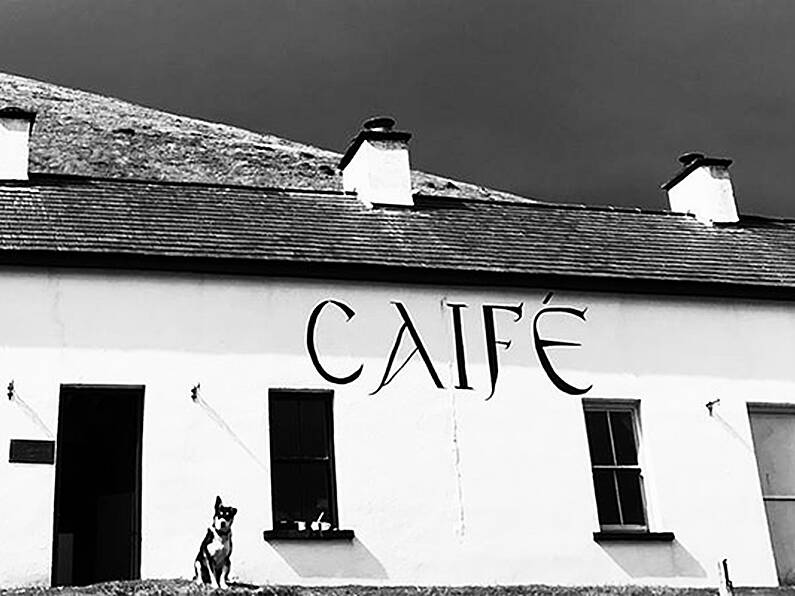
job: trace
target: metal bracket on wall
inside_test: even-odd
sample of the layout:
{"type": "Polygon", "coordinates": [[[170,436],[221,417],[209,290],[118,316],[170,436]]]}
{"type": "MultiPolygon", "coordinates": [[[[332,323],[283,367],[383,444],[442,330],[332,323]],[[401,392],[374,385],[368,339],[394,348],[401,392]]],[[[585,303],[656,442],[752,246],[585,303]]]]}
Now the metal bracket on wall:
{"type": "Polygon", "coordinates": [[[50,429],[43,421],[31,406],[23,400],[21,396],[17,393],[14,380],[13,379],[8,383],[7,392],[8,400],[16,404],[35,425],[39,427],[44,434],[49,439],[55,439],[53,432],[50,429]]]}

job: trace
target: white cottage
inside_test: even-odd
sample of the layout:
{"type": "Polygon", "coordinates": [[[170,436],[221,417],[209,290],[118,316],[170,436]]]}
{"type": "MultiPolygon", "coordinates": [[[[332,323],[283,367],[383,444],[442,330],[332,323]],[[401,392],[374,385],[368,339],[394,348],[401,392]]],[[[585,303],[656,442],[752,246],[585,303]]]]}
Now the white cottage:
{"type": "Polygon", "coordinates": [[[168,114],[4,74],[0,82],[0,249],[0,381],[9,390],[0,407],[0,442],[9,449],[0,462],[0,503],[4,540],[0,541],[0,585],[81,584],[116,578],[188,577],[216,495],[237,507],[232,578],[254,583],[501,584],[658,584],[714,587],[724,559],[735,585],[769,586],[795,581],[795,222],[738,215],[726,160],[690,153],[667,185],[670,212],[542,203],[409,170],[408,135],[383,118],[368,122],[343,156],[279,139],[168,114]]]}

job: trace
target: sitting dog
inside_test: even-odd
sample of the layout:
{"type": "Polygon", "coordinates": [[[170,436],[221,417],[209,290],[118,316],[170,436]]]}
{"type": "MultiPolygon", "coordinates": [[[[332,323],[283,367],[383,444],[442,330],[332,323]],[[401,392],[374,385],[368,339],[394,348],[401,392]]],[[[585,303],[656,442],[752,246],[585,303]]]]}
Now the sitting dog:
{"type": "Polygon", "coordinates": [[[226,507],[222,505],[221,496],[216,497],[212,522],[200,547],[194,563],[195,573],[194,581],[199,585],[209,584],[214,588],[228,589],[228,579],[231,563],[230,558],[232,550],[231,528],[237,509],[233,507],[226,507]]]}

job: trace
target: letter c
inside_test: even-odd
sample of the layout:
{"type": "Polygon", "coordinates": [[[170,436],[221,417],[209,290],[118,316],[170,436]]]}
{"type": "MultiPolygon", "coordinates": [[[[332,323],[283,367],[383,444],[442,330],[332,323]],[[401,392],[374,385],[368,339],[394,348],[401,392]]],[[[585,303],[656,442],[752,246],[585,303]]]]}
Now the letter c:
{"type": "Polygon", "coordinates": [[[355,314],[354,310],[344,303],[334,300],[325,300],[317,305],[310,314],[308,321],[306,339],[308,352],[311,360],[315,368],[324,379],[332,383],[339,384],[347,384],[356,380],[360,375],[363,369],[363,365],[360,365],[358,369],[349,375],[344,377],[336,377],[325,370],[320,363],[315,345],[315,329],[320,313],[326,305],[331,304],[338,307],[347,317],[346,321],[350,321],[355,314]]]}

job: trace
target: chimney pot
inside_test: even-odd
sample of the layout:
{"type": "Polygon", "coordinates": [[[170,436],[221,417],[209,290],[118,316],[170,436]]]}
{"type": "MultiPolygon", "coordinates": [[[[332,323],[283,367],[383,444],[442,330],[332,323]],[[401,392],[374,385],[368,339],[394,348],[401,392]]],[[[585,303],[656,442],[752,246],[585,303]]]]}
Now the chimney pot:
{"type": "Polygon", "coordinates": [[[687,152],[682,154],[678,157],[678,161],[684,166],[690,165],[692,163],[705,157],[704,153],[696,152],[687,152]]]}
{"type": "Polygon", "coordinates": [[[384,132],[391,131],[396,123],[395,119],[387,116],[381,116],[377,117],[374,117],[367,120],[363,123],[363,128],[367,130],[374,130],[384,132]]]}

